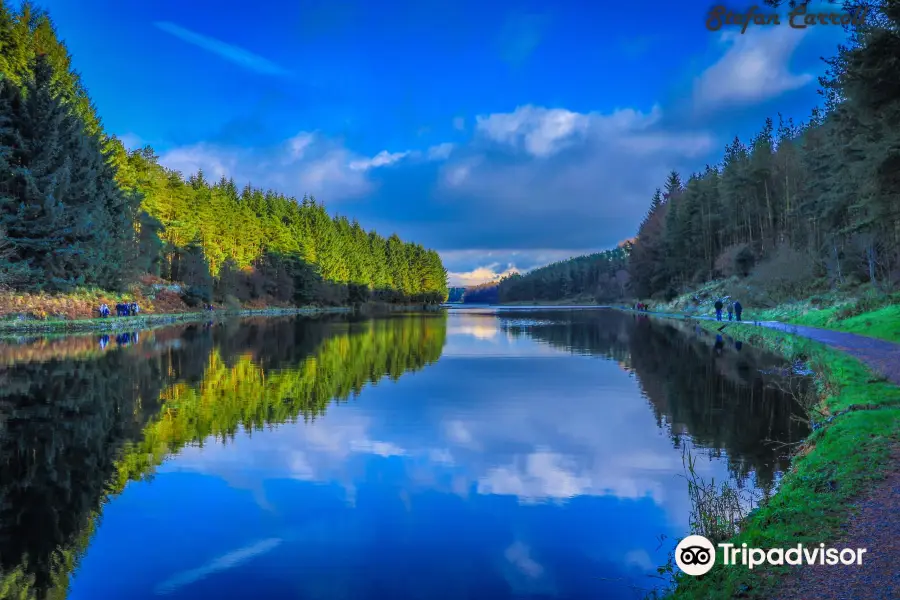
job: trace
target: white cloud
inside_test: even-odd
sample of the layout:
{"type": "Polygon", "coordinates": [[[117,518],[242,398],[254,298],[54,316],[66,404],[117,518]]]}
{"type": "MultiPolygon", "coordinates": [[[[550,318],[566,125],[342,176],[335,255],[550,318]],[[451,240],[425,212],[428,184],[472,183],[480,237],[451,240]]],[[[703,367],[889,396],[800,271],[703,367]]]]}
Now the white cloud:
{"type": "Polygon", "coordinates": [[[201,143],[189,146],[178,147],[162,154],[159,161],[166,167],[180,171],[187,175],[203,170],[208,179],[217,179],[223,176],[233,177],[238,183],[251,182],[255,185],[269,187],[299,197],[307,193],[335,201],[358,197],[373,191],[374,185],[367,175],[368,171],[389,165],[405,157],[409,152],[390,153],[383,151],[370,158],[361,156],[315,132],[301,132],[283,143],[264,149],[250,149],[201,143]]]}
{"type": "Polygon", "coordinates": [[[703,72],[695,81],[694,96],[696,108],[700,110],[723,105],[751,104],[761,102],[806,85],[814,80],[814,75],[807,73],[793,73],[790,69],[790,59],[806,35],[807,30],[781,26],[768,27],[751,27],[744,35],[734,31],[727,31],[721,35],[721,41],[728,49],[718,61],[703,72]]]}
{"type": "Polygon", "coordinates": [[[453,442],[460,446],[467,447],[473,447],[473,442],[472,435],[464,422],[457,420],[452,420],[445,423],[444,426],[445,435],[453,442]]]}
{"type": "Polygon", "coordinates": [[[303,156],[306,150],[315,140],[315,134],[308,132],[302,132],[288,140],[287,144],[289,151],[289,157],[296,159],[301,159],[303,156]]]}
{"type": "Polygon", "coordinates": [[[444,171],[444,180],[446,184],[452,187],[460,186],[468,179],[473,168],[477,166],[481,161],[477,158],[468,158],[456,164],[447,167],[444,171]]]}
{"type": "Polygon", "coordinates": [[[405,160],[443,161],[450,157],[455,146],[451,143],[438,144],[425,150],[381,151],[373,156],[364,156],[317,132],[301,132],[281,143],[265,148],[249,148],[201,143],[174,148],[162,154],[160,161],[163,165],[187,175],[203,170],[208,179],[217,179],[223,176],[232,177],[239,183],[250,182],[257,186],[270,187],[287,194],[299,197],[310,193],[330,203],[360,197],[373,192],[377,186],[372,177],[374,171],[399,164],[405,160]]]}
{"type": "Polygon", "coordinates": [[[624,108],[608,113],[580,112],[523,105],[511,112],[477,116],[477,130],[468,142],[456,145],[446,142],[419,149],[385,149],[374,154],[362,154],[319,132],[304,132],[271,147],[245,149],[204,143],[172,149],[161,157],[162,164],[189,173],[201,168],[212,178],[230,175],[238,182],[273,188],[296,197],[309,193],[331,205],[347,200],[364,199],[351,209],[360,222],[383,232],[395,231],[403,237],[443,251],[483,248],[502,248],[523,253],[521,259],[500,256],[447,266],[456,284],[477,284],[508,272],[534,268],[536,254],[557,253],[542,264],[565,258],[562,254],[574,248],[602,248],[612,246],[637,227],[655,187],[664,180],[670,169],[695,162],[713,148],[713,138],[703,131],[671,131],[665,123],[659,106],[645,112],[624,108]],[[513,150],[498,157],[497,149],[513,150]]]}
{"type": "Polygon", "coordinates": [[[497,280],[504,276],[520,272],[514,265],[508,264],[506,268],[498,271],[499,263],[492,263],[490,265],[479,267],[467,272],[448,272],[448,281],[451,286],[469,286],[497,280]]]}
{"type": "Polygon", "coordinates": [[[530,155],[540,158],[548,157],[585,138],[591,137],[593,142],[607,141],[613,146],[639,154],[649,154],[671,149],[671,144],[676,143],[680,150],[693,153],[707,149],[708,135],[675,136],[652,128],[660,122],[662,115],[660,107],[655,104],[647,114],[630,108],[616,110],[608,114],[594,113],[578,113],[563,109],[550,109],[528,105],[516,108],[513,112],[478,116],[476,129],[490,140],[516,148],[524,148],[530,155]]]}
{"type": "Polygon", "coordinates": [[[591,492],[591,480],[574,472],[576,468],[565,456],[544,450],[535,452],[516,459],[515,465],[496,467],[478,481],[478,492],[484,494],[492,494],[516,496],[524,501],[530,501],[549,498],[568,499],[591,492]]]}
{"type": "Polygon", "coordinates": [[[429,460],[434,463],[449,466],[455,465],[455,461],[450,451],[446,449],[433,449],[429,451],[429,460]]]}
{"type": "Polygon", "coordinates": [[[476,130],[491,140],[517,147],[522,144],[526,151],[534,156],[541,157],[555,153],[568,141],[577,136],[586,132],[590,124],[591,116],[560,109],[550,109],[528,105],[517,108],[513,113],[499,113],[476,117],[476,130]]]}
{"type": "Polygon", "coordinates": [[[447,330],[448,335],[458,335],[462,334],[471,336],[480,340],[486,341],[493,340],[498,337],[500,331],[495,324],[489,322],[485,323],[478,320],[469,321],[468,315],[460,315],[461,324],[457,326],[450,325],[447,330]]]}
{"type": "Polygon", "coordinates": [[[610,247],[622,239],[624,232],[635,230],[655,188],[663,182],[669,171],[707,156],[716,142],[707,131],[673,131],[664,124],[659,106],[645,112],[625,108],[608,114],[583,113],[526,106],[509,113],[478,117],[479,134],[458,157],[453,157],[442,166],[435,201],[453,207],[458,222],[466,224],[465,229],[447,228],[433,233],[444,249],[460,249],[488,239],[501,247],[530,250],[536,247],[560,249],[559,242],[566,242],[567,247],[610,247]],[[498,160],[492,152],[499,146],[521,151],[517,157],[498,160]]]}
{"type": "Polygon", "coordinates": [[[509,562],[514,566],[523,574],[529,577],[534,578],[540,577],[544,572],[544,568],[531,557],[531,552],[529,547],[520,541],[516,541],[505,550],[504,555],[509,562]]]}
{"type": "Polygon", "coordinates": [[[443,143],[436,145],[429,148],[426,155],[429,160],[443,160],[447,159],[455,148],[455,144],[451,143],[443,143]]]}
{"type": "Polygon", "coordinates": [[[396,163],[410,155],[410,151],[390,153],[386,151],[381,151],[373,157],[354,161],[348,165],[351,170],[364,171],[369,169],[391,165],[396,163]]]}
{"type": "Polygon", "coordinates": [[[169,168],[180,171],[186,176],[202,170],[208,179],[216,179],[226,176],[232,176],[239,180],[243,172],[249,165],[245,163],[240,150],[224,149],[204,143],[199,143],[191,146],[179,147],[163,153],[160,157],[160,163],[169,168]]]}
{"type": "Polygon", "coordinates": [[[474,285],[497,279],[505,273],[511,273],[510,264],[520,273],[573,257],[590,254],[600,251],[596,248],[538,249],[474,249],[444,251],[440,253],[443,263],[450,273],[452,285],[474,285]],[[507,265],[507,269],[498,271],[500,265],[507,265]],[[470,268],[473,264],[478,266],[470,268]]]}
{"type": "Polygon", "coordinates": [[[351,443],[351,449],[356,452],[377,455],[382,457],[401,456],[405,455],[406,451],[398,446],[389,442],[378,441],[365,439],[366,440],[355,441],[351,443]]]}

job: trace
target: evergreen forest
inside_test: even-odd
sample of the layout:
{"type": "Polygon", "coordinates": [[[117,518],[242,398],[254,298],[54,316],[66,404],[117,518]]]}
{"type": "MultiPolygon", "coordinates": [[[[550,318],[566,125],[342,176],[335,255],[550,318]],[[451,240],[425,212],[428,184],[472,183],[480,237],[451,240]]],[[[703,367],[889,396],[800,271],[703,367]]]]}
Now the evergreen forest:
{"type": "MultiPolygon", "coordinates": [[[[900,283],[900,68],[900,3],[891,0],[844,3],[844,10],[854,11],[861,3],[869,7],[867,22],[848,31],[847,41],[828,59],[826,73],[819,80],[822,101],[802,124],[780,115],[765,120],[759,132],[746,141],[735,137],[726,147],[720,162],[685,177],[674,171],[652,197],[635,239],[606,254],[579,257],[501,280],[496,287],[501,301],[574,299],[585,293],[600,302],[620,298],[653,298],[666,301],[712,280],[736,278],[752,303],[763,306],[807,296],[820,290],[865,288],[880,295],[895,291],[900,283]]],[[[791,3],[769,0],[767,4],[787,9],[791,3]]]]}
{"type": "Polygon", "coordinates": [[[209,181],[202,172],[185,175],[163,167],[151,147],[128,151],[118,138],[105,132],[96,111],[48,14],[26,2],[16,10],[0,0],[0,285],[17,291],[65,293],[84,287],[121,291],[147,276],[179,283],[184,300],[194,306],[211,302],[243,303],[255,300],[284,304],[355,305],[370,300],[395,303],[439,303],[447,297],[447,274],[438,253],[390,234],[386,237],[344,216],[333,216],[313,197],[298,199],[224,179],[209,181]]]}

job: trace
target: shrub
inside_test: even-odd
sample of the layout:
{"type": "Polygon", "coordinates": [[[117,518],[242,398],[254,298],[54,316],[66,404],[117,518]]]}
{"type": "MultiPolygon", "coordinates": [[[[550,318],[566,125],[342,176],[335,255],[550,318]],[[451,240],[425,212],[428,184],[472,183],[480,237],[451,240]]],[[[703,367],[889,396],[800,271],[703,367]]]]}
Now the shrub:
{"type": "Polygon", "coordinates": [[[714,266],[717,275],[723,277],[728,278],[734,276],[746,277],[752,269],[756,259],[754,254],[749,245],[745,243],[728,246],[719,256],[716,260],[714,266]]]}
{"type": "Polygon", "coordinates": [[[804,252],[795,249],[786,244],[779,246],[768,260],[759,264],[748,279],[752,286],[765,290],[772,300],[792,300],[805,295],[816,285],[817,277],[815,264],[811,257],[804,252]]]}
{"type": "Polygon", "coordinates": [[[838,320],[843,320],[868,312],[874,311],[889,305],[900,302],[900,298],[897,294],[891,295],[881,293],[877,290],[869,289],[865,294],[854,302],[844,306],[835,311],[833,319],[838,320]]]}
{"type": "Polygon", "coordinates": [[[187,305],[193,308],[208,303],[211,299],[210,290],[204,286],[189,286],[181,297],[187,305]]]}

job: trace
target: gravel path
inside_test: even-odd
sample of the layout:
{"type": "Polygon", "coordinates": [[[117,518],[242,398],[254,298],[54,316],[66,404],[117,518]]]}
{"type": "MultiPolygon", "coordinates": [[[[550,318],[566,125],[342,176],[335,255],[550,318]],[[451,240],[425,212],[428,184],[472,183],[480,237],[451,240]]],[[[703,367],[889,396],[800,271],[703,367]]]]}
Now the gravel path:
{"type": "Polygon", "coordinates": [[[827,546],[842,548],[866,548],[862,565],[812,566],[799,566],[782,581],[773,600],[895,600],[900,597],[900,467],[900,453],[896,453],[892,460],[895,466],[888,478],[877,487],[871,495],[857,504],[859,511],[850,518],[845,534],[839,542],[826,541],[827,546]]]}
{"type": "MultiPolygon", "coordinates": [[[[845,352],[857,358],[875,372],[885,377],[896,385],[900,385],[900,344],[856,334],[826,330],[814,327],[795,325],[772,321],[743,321],[742,324],[754,325],[782,331],[811,339],[845,352]]],[[[715,321],[715,317],[701,316],[692,318],[715,321]]],[[[735,322],[723,321],[723,325],[735,322]]]]}

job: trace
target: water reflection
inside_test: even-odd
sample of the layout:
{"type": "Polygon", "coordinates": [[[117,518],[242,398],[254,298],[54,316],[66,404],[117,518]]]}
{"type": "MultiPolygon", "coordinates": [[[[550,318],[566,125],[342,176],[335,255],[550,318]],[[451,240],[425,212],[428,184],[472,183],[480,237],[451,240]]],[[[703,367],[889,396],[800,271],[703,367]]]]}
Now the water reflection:
{"type": "Polygon", "coordinates": [[[768,354],[743,350],[743,345],[725,334],[710,334],[704,330],[638,316],[630,321],[613,312],[593,311],[558,315],[553,323],[523,327],[514,318],[500,318],[510,333],[544,341],[552,346],[578,353],[604,356],[620,363],[621,367],[634,373],[640,387],[651,404],[658,423],[672,434],[674,447],[678,448],[682,434],[689,432],[695,445],[711,449],[716,456],[726,455],[732,475],[742,481],[754,473],[757,486],[767,487],[772,484],[776,472],[786,469],[789,462],[781,444],[760,441],[791,442],[802,439],[809,431],[792,417],[799,410],[793,398],[785,398],[781,368],[776,372],[769,367],[782,363],[768,354]]]}
{"type": "Polygon", "coordinates": [[[96,338],[69,338],[0,349],[0,405],[3,461],[0,465],[0,566],[4,593],[18,597],[94,598],[207,597],[385,598],[634,597],[632,585],[651,586],[645,575],[665,560],[655,537],[684,535],[689,507],[678,445],[689,442],[712,449],[701,470],[718,477],[729,471],[752,485],[770,486],[783,460],[760,439],[789,440],[805,434],[790,425],[789,404],[758,371],[777,362],[725,343],[720,356],[705,336],[618,313],[599,311],[531,313],[418,315],[369,321],[256,320],[161,330],[101,348],[96,338]]]}

